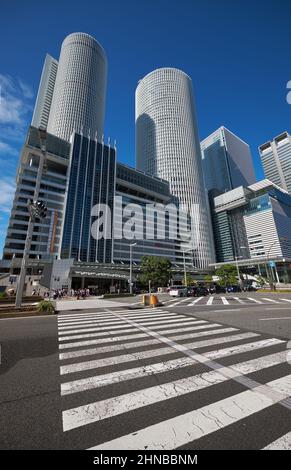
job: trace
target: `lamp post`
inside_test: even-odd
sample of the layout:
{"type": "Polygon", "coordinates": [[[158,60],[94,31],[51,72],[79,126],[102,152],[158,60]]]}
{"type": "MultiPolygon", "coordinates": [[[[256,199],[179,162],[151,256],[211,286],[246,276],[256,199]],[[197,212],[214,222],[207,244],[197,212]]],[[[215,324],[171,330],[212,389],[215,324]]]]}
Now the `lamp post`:
{"type": "Polygon", "coordinates": [[[132,289],[133,291],[132,286],[133,288],[132,283],[133,285],[132,280],[132,250],[133,246],[137,245],[137,243],[134,243],[130,244],[130,275],[129,279],[130,289],[130,294],[132,294],[132,289]]]}
{"type": "Polygon", "coordinates": [[[275,290],[274,288],[273,277],[272,268],[271,271],[271,275],[269,278],[269,266],[267,269],[268,263],[269,265],[270,255],[271,250],[278,242],[283,241],[281,242],[288,241],[288,237],[284,236],[280,237],[279,238],[279,239],[274,241],[270,246],[268,250],[267,256],[267,260],[266,269],[267,278],[269,282],[271,290],[275,290]]]}
{"type": "Polygon", "coordinates": [[[23,255],[19,279],[16,295],[15,305],[17,308],[21,307],[24,286],[25,282],[26,274],[26,269],[27,261],[29,256],[29,252],[31,244],[33,229],[35,219],[37,218],[41,219],[46,217],[47,213],[47,209],[43,202],[44,201],[34,201],[30,199],[28,202],[28,208],[30,216],[29,218],[27,235],[23,255]]]}
{"type": "MultiPolygon", "coordinates": [[[[240,270],[239,269],[238,258],[242,258],[242,256],[237,256],[237,255],[235,256],[236,264],[237,271],[238,277],[238,285],[241,286],[240,270]]],[[[248,247],[242,246],[238,247],[241,249],[245,249],[248,247]]]]}
{"type": "MultiPolygon", "coordinates": [[[[184,274],[184,285],[187,286],[187,277],[186,264],[185,253],[187,253],[193,251],[193,248],[187,250],[183,250],[183,258],[184,274]]],[[[194,268],[194,264],[193,262],[193,266],[194,268]]]]}

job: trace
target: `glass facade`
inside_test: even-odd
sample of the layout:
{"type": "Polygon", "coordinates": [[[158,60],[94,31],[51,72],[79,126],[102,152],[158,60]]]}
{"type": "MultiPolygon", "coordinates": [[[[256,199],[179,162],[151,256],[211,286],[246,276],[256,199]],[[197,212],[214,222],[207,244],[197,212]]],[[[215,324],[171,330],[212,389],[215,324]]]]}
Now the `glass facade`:
{"type": "Polygon", "coordinates": [[[92,207],[98,204],[105,204],[111,209],[111,228],[112,225],[115,185],[116,149],[75,133],[72,145],[71,164],[66,206],[66,212],[63,232],[62,249],[62,257],[67,258],[72,258],[86,262],[99,262],[110,263],[112,260],[112,239],[107,239],[101,238],[98,240],[91,236],[91,226],[95,219],[91,215],[92,207]]]}

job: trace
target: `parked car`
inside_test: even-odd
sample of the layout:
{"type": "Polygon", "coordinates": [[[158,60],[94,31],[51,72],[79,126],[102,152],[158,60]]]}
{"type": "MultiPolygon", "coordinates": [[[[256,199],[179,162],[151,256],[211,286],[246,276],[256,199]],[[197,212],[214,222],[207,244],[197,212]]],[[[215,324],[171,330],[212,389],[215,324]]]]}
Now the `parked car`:
{"type": "Polygon", "coordinates": [[[171,286],[169,293],[170,296],[177,297],[186,297],[188,294],[188,288],[185,286],[171,286]]]}
{"type": "Polygon", "coordinates": [[[208,289],[206,287],[202,286],[196,286],[188,288],[188,295],[191,296],[198,297],[207,296],[209,293],[208,289]]]}

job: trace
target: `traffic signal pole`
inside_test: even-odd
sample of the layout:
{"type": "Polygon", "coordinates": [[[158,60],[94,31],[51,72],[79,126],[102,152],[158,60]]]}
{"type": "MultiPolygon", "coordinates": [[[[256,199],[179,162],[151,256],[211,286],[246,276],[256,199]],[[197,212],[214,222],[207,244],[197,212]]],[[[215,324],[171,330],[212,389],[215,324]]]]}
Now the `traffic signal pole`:
{"type": "Polygon", "coordinates": [[[40,138],[42,143],[36,180],[34,194],[33,202],[29,201],[28,204],[28,210],[30,215],[28,225],[27,233],[23,255],[19,279],[17,287],[15,305],[17,308],[21,307],[22,301],[23,291],[25,283],[26,275],[26,270],[27,262],[29,258],[29,254],[33,232],[34,223],[36,216],[45,216],[46,211],[43,212],[43,214],[38,214],[34,209],[38,207],[37,200],[38,200],[41,182],[44,166],[46,149],[45,146],[46,133],[40,130],[40,138]]]}

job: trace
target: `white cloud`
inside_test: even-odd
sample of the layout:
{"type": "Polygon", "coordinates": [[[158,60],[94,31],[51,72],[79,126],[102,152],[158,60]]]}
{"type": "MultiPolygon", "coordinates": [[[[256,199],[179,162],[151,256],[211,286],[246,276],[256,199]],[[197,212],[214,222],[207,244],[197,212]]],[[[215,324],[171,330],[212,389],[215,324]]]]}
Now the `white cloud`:
{"type": "Polygon", "coordinates": [[[32,99],[34,97],[34,93],[31,87],[20,79],[18,81],[24,97],[28,99],[32,99]]]}
{"type": "Polygon", "coordinates": [[[17,156],[18,154],[18,152],[14,147],[7,143],[2,141],[0,141],[0,154],[7,155],[13,155],[17,156]]]}
{"type": "Polygon", "coordinates": [[[27,119],[27,115],[31,110],[31,106],[28,100],[28,96],[17,81],[13,81],[10,76],[5,76],[0,74],[0,124],[11,124],[14,126],[23,126],[27,119]]]}
{"type": "Polygon", "coordinates": [[[6,157],[18,156],[20,147],[25,137],[31,116],[32,106],[31,98],[33,97],[33,93],[31,87],[20,79],[15,79],[8,75],[0,74],[0,134],[1,138],[0,143],[0,155],[6,157]]]}

